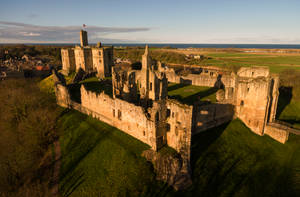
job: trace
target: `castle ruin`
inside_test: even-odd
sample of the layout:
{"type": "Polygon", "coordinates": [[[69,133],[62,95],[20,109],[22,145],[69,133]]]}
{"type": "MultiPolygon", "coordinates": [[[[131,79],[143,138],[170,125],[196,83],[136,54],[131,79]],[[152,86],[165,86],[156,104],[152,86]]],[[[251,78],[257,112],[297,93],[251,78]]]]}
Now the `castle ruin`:
{"type": "Polygon", "coordinates": [[[96,72],[99,78],[112,76],[112,96],[104,92],[98,93],[91,91],[81,84],[80,93],[80,101],[73,100],[70,91],[57,72],[54,72],[55,86],[57,102],[60,106],[71,108],[92,116],[115,127],[149,145],[153,151],[157,151],[164,146],[169,146],[179,153],[182,163],[169,183],[177,189],[183,188],[191,183],[190,170],[191,140],[194,135],[225,123],[235,118],[239,118],[249,128],[258,135],[267,135],[284,144],[288,139],[289,133],[296,131],[276,121],[275,117],[279,93],[279,76],[270,73],[268,68],[262,67],[242,67],[237,73],[227,70],[217,68],[199,67],[197,72],[186,75],[179,75],[174,69],[170,68],[159,62],[153,61],[147,45],[142,59],[142,70],[126,70],[121,67],[113,66],[113,47],[107,48],[100,46],[93,48],[87,46],[86,32],[81,31],[81,46],[70,49],[62,49],[63,71],[70,72],[81,67],[85,72],[96,72]],[[191,105],[184,104],[168,97],[168,82],[188,84],[210,87],[215,89],[217,102],[213,103],[199,100],[191,105]]]}

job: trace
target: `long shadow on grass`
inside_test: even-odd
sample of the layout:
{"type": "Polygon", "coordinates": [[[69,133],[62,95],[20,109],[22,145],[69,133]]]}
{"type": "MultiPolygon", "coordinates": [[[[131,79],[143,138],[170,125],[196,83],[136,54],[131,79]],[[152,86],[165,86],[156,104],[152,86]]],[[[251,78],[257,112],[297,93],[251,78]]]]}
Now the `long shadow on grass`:
{"type": "Polygon", "coordinates": [[[216,141],[223,133],[229,124],[229,122],[220,126],[198,134],[192,137],[191,158],[191,162],[193,182],[193,186],[189,192],[196,196],[218,196],[226,194],[229,196],[234,196],[238,192],[240,188],[249,178],[249,173],[251,170],[251,168],[246,168],[242,173],[241,171],[238,175],[236,170],[239,166],[243,166],[246,161],[251,161],[252,164],[255,164],[259,159],[251,155],[233,154],[230,149],[222,149],[222,142],[219,143],[220,148],[215,146],[216,141]],[[211,149],[210,147],[213,145],[215,148],[211,149]],[[248,158],[252,158],[251,160],[248,158]]]}
{"type": "Polygon", "coordinates": [[[180,95],[177,95],[169,96],[169,98],[175,99],[180,101],[185,104],[192,105],[196,102],[200,100],[201,98],[206,97],[210,95],[215,94],[218,90],[218,88],[213,87],[208,89],[204,91],[202,91],[197,93],[184,98],[180,95]]]}
{"type": "MultiPolygon", "coordinates": [[[[102,131],[95,132],[88,134],[89,130],[84,130],[68,143],[65,149],[69,151],[62,156],[65,158],[73,158],[73,160],[68,162],[66,160],[60,175],[61,185],[60,190],[66,196],[70,195],[77,187],[84,182],[84,175],[83,170],[77,169],[78,164],[103,140],[104,140],[112,134],[106,129],[108,128],[103,128],[102,131]]],[[[89,123],[89,129],[98,131],[100,129],[89,123]]]]}
{"type": "Polygon", "coordinates": [[[215,142],[222,134],[225,130],[229,124],[231,122],[229,122],[220,126],[200,133],[193,136],[192,137],[191,156],[191,166],[192,170],[194,169],[195,165],[196,162],[201,155],[207,150],[209,146],[215,142]]]}
{"type": "Polygon", "coordinates": [[[197,101],[201,99],[201,97],[206,97],[210,95],[215,94],[218,90],[219,89],[215,87],[211,87],[213,88],[210,88],[204,91],[202,91],[190,96],[183,99],[183,102],[186,103],[192,104],[197,101]]]}
{"type": "Polygon", "coordinates": [[[65,197],[69,196],[85,181],[84,176],[84,170],[82,169],[78,169],[78,170],[73,171],[71,175],[67,177],[63,184],[61,185],[60,189],[60,193],[65,197]]]}
{"type": "Polygon", "coordinates": [[[292,97],[292,89],[294,88],[290,87],[280,87],[279,90],[279,95],[277,109],[276,118],[279,118],[281,113],[282,113],[286,106],[290,104],[292,97]]]}
{"type": "MultiPolygon", "coordinates": [[[[118,144],[126,149],[135,157],[139,156],[141,154],[140,149],[147,149],[146,145],[142,148],[139,145],[139,150],[135,149],[138,147],[136,147],[140,142],[133,138],[116,130],[116,128],[110,126],[104,123],[99,126],[93,123],[94,119],[92,119],[83,121],[88,124],[88,129],[79,130],[73,131],[72,135],[66,140],[67,143],[65,149],[68,152],[64,152],[63,157],[66,158],[62,169],[61,170],[60,178],[61,182],[60,190],[63,196],[68,196],[78,187],[85,181],[83,170],[78,169],[78,166],[81,161],[92,152],[94,148],[104,140],[108,138],[113,139],[118,144]],[[127,142],[122,139],[126,135],[127,142]]],[[[89,117],[84,115],[85,118],[89,117]]]]}
{"type": "Polygon", "coordinates": [[[183,84],[182,83],[178,84],[172,85],[168,87],[168,91],[172,91],[177,89],[182,88],[189,85],[190,84],[183,84]]]}

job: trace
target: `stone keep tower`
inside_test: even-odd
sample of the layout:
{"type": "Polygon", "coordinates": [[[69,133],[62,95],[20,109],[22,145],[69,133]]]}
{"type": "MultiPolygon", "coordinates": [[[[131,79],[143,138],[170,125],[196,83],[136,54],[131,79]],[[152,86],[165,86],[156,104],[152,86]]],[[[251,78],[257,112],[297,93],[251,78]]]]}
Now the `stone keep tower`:
{"type": "Polygon", "coordinates": [[[81,47],[89,46],[88,45],[88,43],[87,32],[83,30],[81,30],[80,33],[80,39],[81,47]]]}
{"type": "Polygon", "coordinates": [[[77,71],[81,69],[89,73],[95,72],[98,78],[111,77],[111,69],[114,64],[113,51],[113,46],[101,46],[101,43],[98,43],[96,47],[92,47],[88,46],[88,41],[87,32],[81,29],[80,34],[80,46],[76,46],[75,48],[69,49],[61,49],[62,61],[62,69],[64,74],[68,74],[73,71],[77,71]]]}
{"type": "Polygon", "coordinates": [[[64,74],[68,75],[70,73],[75,71],[76,67],[75,63],[75,59],[74,50],[72,49],[66,48],[68,49],[61,49],[62,65],[62,69],[64,73],[64,74]]]}
{"type": "Polygon", "coordinates": [[[114,64],[113,57],[113,47],[102,47],[101,44],[96,45],[98,46],[92,48],[93,68],[97,73],[97,75],[99,78],[110,77],[111,75],[111,69],[114,64]]]}
{"type": "Polygon", "coordinates": [[[145,52],[142,57],[142,67],[141,72],[140,89],[141,99],[148,99],[149,97],[149,72],[151,64],[151,58],[149,54],[148,47],[148,45],[146,45],[145,52]]]}
{"type": "Polygon", "coordinates": [[[278,76],[274,76],[269,73],[269,69],[264,67],[254,67],[250,68],[246,67],[242,67],[238,72],[236,91],[236,104],[235,102],[236,110],[236,115],[254,132],[259,135],[263,135],[264,133],[265,127],[268,122],[272,122],[275,118],[277,101],[278,99],[278,92],[279,80],[278,76]]]}
{"type": "Polygon", "coordinates": [[[86,72],[93,72],[92,52],[90,47],[82,47],[76,46],[74,50],[75,58],[76,67],[76,71],[77,71],[81,68],[82,69],[86,72]]]}

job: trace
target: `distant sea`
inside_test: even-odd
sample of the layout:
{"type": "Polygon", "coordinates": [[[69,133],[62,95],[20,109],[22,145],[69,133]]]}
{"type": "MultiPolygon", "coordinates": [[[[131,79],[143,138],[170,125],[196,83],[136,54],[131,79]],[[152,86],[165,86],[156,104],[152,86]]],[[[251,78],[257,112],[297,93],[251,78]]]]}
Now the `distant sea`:
{"type": "MultiPolygon", "coordinates": [[[[157,47],[161,48],[161,47],[182,48],[247,48],[268,49],[300,49],[300,44],[294,44],[296,45],[290,44],[184,44],[164,43],[160,44],[146,43],[103,43],[103,45],[112,45],[116,47],[137,46],[144,46],[147,44],[151,47],[157,47]]],[[[26,43],[26,45],[52,45],[62,46],[79,45],[79,43],[67,43],[69,44],[63,43],[53,43],[26,43]]],[[[91,43],[91,45],[95,45],[95,43],[91,43]]],[[[7,45],[5,44],[0,44],[1,45],[7,45]]]]}
{"type": "MultiPolygon", "coordinates": [[[[269,49],[300,49],[300,43],[299,45],[295,45],[277,44],[175,44],[169,43],[171,44],[165,43],[167,44],[148,44],[150,48],[151,47],[163,47],[182,48],[250,48],[269,49]]],[[[145,46],[145,44],[111,44],[109,45],[118,46],[145,46]]]]}

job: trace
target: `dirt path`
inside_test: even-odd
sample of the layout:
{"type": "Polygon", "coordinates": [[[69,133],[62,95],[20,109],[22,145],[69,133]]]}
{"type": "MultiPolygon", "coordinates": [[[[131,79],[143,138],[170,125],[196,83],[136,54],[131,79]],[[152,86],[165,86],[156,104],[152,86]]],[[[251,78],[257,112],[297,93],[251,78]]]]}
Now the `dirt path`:
{"type": "Polygon", "coordinates": [[[59,140],[58,139],[54,142],[55,160],[53,175],[52,179],[53,185],[51,189],[51,192],[54,197],[58,197],[59,195],[59,175],[61,163],[61,149],[59,140]]]}

